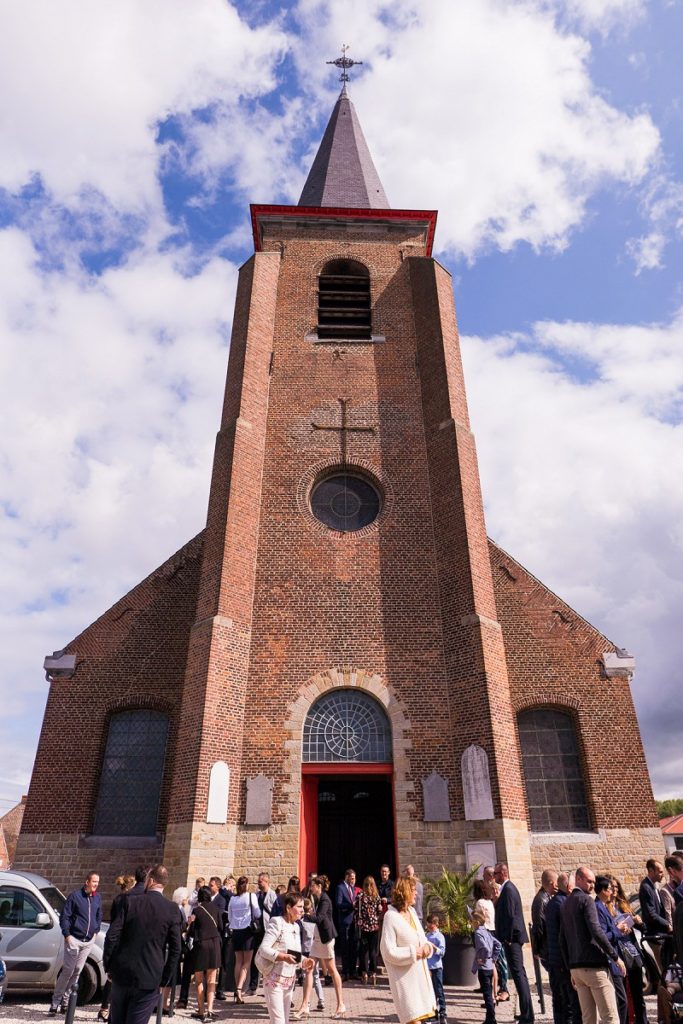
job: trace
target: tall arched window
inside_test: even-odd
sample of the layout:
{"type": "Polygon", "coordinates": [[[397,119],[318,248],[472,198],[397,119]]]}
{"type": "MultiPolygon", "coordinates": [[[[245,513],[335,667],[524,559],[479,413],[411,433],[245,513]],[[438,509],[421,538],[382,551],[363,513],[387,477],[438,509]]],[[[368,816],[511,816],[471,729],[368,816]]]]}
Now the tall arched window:
{"type": "Polygon", "coordinates": [[[531,831],[577,831],[588,830],[590,826],[581,761],[574,722],[570,714],[555,709],[541,708],[522,711],[517,718],[531,831]]]}
{"type": "Polygon", "coordinates": [[[323,695],[311,708],[304,724],[303,741],[303,762],[392,762],[390,723],[384,710],[376,700],[362,691],[353,689],[338,689],[323,695]]]}
{"type": "Polygon", "coordinates": [[[362,264],[353,260],[339,259],[326,264],[319,277],[318,301],[318,326],[317,333],[319,339],[371,339],[371,303],[369,270],[362,264]]]}
{"type": "Polygon", "coordinates": [[[156,834],[168,731],[168,716],[158,711],[147,709],[138,709],[115,714],[110,720],[95,815],[94,833],[99,835],[122,836],[150,836],[156,834]]]}

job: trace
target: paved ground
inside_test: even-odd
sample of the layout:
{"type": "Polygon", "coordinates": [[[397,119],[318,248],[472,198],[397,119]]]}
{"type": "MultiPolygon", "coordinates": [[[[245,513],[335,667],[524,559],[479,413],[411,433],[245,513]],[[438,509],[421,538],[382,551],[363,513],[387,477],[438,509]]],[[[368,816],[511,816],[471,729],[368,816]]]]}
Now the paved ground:
{"type": "MultiPolygon", "coordinates": [[[[359,984],[344,985],[345,1000],[348,1011],[348,1019],[366,1024],[387,1024],[397,1021],[388,987],[385,982],[376,988],[359,984]]],[[[63,1022],[63,1017],[48,1018],[49,996],[29,997],[9,993],[0,1008],[1,1024],[23,1024],[40,1020],[63,1022]]],[[[484,1017],[480,994],[449,986],[446,990],[449,1021],[471,1024],[482,1024],[484,1017]]],[[[263,996],[249,997],[243,1007],[226,1002],[217,1002],[215,1007],[219,1022],[252,1022],[268,1020],[263,996]]],[[[322,1013],[311,1010],[310,1024],[326,1020],[335,1008],[333,989],[325,989],[327,1009],[322,1013]]],[[[498,1006],[497,1017],[499,1024],[514,1024],[515,1003],[513,994],[511,1001],[498,1006]]],[[[96,1024],[97,1004],[77,1008],[76,1024],[96,1024]]],[[[187,1011],[177,1011],[175,1018],[176,1024],[195,1024],[190,1013],[196,1008],[192,1002],[187,1011]]],[[[534,999],[538,1022],[551,1021],[549,998],[546,994],[546,1015],[541,1015],[538,1000],[534,999]]],[[[647,998],[650,1021],[656,1021],[656,1000],[647,998]]]]}

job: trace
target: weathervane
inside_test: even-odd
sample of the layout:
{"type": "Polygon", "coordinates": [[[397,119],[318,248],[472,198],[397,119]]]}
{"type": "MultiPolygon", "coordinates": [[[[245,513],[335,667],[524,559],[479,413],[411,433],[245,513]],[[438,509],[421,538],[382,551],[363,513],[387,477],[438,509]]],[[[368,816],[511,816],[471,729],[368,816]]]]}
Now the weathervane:
{"type": "Polygon", "coordinates": [[[332,64],[341,69],[340,80],[344,84],[349,81],[348,69],[356,65],[362,64],[362,61],[355,61],[347,57],[346,54],[349,49],[349,45],[343,44],[342,47],[342,56],[332,61],[327,61],[326,64],[332,64]]]}

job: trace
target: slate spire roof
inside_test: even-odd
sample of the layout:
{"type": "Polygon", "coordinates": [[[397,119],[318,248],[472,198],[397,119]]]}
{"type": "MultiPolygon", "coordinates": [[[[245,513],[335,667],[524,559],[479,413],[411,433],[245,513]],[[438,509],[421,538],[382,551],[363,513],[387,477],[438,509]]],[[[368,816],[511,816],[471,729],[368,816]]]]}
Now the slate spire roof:
{"type": "Polygon", "coordinates": [[[389,209],[389,204],[366,142],[354,107],[344,86],[336,103],[302,192],[298,205],[309,207],[340,207],[389,209]]]}

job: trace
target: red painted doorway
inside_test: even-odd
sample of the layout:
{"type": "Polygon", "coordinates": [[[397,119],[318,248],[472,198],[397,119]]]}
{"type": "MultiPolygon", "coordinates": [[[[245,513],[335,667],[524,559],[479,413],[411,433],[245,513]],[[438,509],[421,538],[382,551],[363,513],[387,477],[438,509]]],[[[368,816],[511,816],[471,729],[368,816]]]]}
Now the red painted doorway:
{"type": "Polygon", "coordinates": [[[396,858],[392,766],[385,764],[336,764],[304,764],[302,777],[299,870],[302,881],[314,870],[328,875],[333,886],[341,880],[347,867],[354,867],[360,884],[367,873],[378,879],[381,863],[388,863],[395,878],[396,858]]]}

